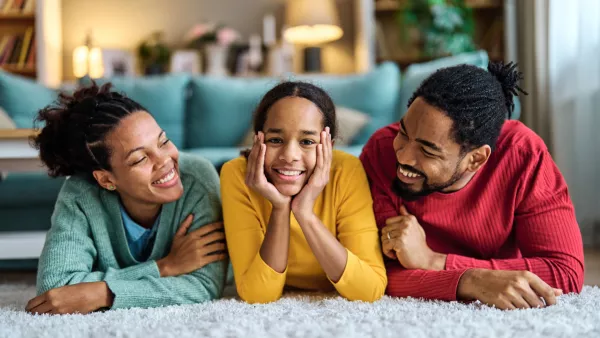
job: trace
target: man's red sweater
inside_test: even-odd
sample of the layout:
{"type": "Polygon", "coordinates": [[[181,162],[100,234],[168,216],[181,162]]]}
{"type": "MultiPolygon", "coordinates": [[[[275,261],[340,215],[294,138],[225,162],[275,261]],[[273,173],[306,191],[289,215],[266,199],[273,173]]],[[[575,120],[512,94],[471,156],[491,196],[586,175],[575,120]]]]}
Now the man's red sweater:
{"type": "Polygon", "coordinates": [[[388,284],[387,293],[392,296],[407,296],[446,300],[456,300],[458,283],[463,273],[470,268],[482,268],[496,270],[527,270],[535,274],[552,287],[562,289],[564,293],[581,291],[584,275],[583,246],[581,236],[565,181],[540,137],[519,121],[506,121],[496,146],[487,162],[464,188],[452,193],[434,193],[413,202],[403,201],[391,191],[392,182],[396,176],[396,158],[392,143],[399,129],[398,123],[380,129],[368,141],[360,157],[370,181],[377,224],[380,229],[385,225],[385,219],[399,215],[399,207],[404,204],[407,210],[416,217],[426,233],[427,244],[434,251],[448,255],[444,271],[407,270],[396,260],[387,261],[388,284]]]}

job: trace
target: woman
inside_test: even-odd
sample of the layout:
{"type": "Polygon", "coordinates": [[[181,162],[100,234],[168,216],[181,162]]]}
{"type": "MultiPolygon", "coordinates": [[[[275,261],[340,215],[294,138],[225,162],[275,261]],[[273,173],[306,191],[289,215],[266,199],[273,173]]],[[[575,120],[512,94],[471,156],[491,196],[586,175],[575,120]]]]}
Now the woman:
{"type": "Polygon", "coordinates": [[[152,307],[205,301],[220,297],[224,285],[226,271],[224,235],[222,230],[218,177],[212,165],[205,160],[181,155],[146,109],[130,99],[110,90],[110,83],[99,88],[94,84],[69,96],[60,94],[58,105],[49,106],[39,112],[37,120],[46,123],[39,135],[33,140],[51,176],[69,176],[59,194],[39,264],[37,283],[38,296],[27,303],[26,310],[35,313],[86,313],[105,308],[152,307]]]}
{"type": "Polygon", "coordinates": [[[334,103],[323,90],[310,84],[298,82],[286,82],[275,87],[266,94],[256,110],[254,120],[255,142],[250,152],[225,164],[221,171],[221,190],[226,236],[239,296],[247,302],[262,303],[274,301],[280,297],[285,286],[303,289],[327,291],[334,288],[344,297],[350,300],[374,301],[383,296],[387,282],[372,205],[368,181],[360,161],[355,157],[332,149],[337,129],[334,103]]]}

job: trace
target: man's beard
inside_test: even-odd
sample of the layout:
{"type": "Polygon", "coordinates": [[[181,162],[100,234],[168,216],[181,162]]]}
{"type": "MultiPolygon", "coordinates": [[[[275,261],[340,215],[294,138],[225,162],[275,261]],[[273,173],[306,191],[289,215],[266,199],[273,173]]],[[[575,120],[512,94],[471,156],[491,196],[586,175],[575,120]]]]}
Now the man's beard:
{"type": "Polygon", "coordinates": [[[396,176],[392,185],[392,191],[401,198],[406,201],[414,201],[436,192],[440,192],[453,185],[462,178],[464,173],[458,173],[460,161],[459,160],[451,178],[447,181],[443,183],[433,184],[428,184],[428,177],[423,173],[409,166],[397,164],[397,167],[401,167],[407,171],[417,173],[423,177],[423,188],[419,191],[414,191],[409,188],[409,185],[403,182],[396,176]]]}

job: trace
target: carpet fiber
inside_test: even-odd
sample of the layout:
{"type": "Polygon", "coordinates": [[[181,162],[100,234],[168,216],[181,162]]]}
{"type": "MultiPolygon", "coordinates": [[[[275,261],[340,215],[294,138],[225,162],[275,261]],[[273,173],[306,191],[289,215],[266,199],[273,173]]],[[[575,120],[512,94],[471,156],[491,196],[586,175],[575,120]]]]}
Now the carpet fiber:
{"type": "Polygon", "coordinates": [[[32,316],[23,311],[25,304],[34,294],[34,288],[30,285],[0,284],[0,337],[178,337],[407,337],[600,337],[600,288],[586,286],[581,295],[567,295],[559,297],[559,304],[548,308],[511,311],[502,311],[475,303],[469,304],[426,301],[411,299],[397,299],[386,297],[373,304],[346,301],[335,295],[288,294],[280,301],[266,305],[250,305],[231,298],[204,304],[176,306],[153,309],[134,309],[110,311],[88,315],[44,316],[32,316]]]}

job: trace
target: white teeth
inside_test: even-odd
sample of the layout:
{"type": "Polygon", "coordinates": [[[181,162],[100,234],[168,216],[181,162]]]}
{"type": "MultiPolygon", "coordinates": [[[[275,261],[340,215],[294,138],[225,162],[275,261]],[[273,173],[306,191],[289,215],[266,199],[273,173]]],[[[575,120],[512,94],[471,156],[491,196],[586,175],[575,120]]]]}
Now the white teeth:
{"type": "Polygon", "coordinates": [[[420,175],[406,171],[401,168],[399,168],[399,170],[401,173],[403,175],[410,178],[420,177],[420,175]]]}
{"type": "Polygon", "coordinates": [[[174,178],[175,176],[175,169],[172,169],[166,176],[161,179],[157,181],[153,182],[153,184],[162,184],[168,182],[174,178]]]}
{"type": "Polygon", "coordinates": [[[286,176],[297,176],[301,174],[303,172],[301,171],[296,171],[280,170],[276,170],[277,172],[286,176]]]}

